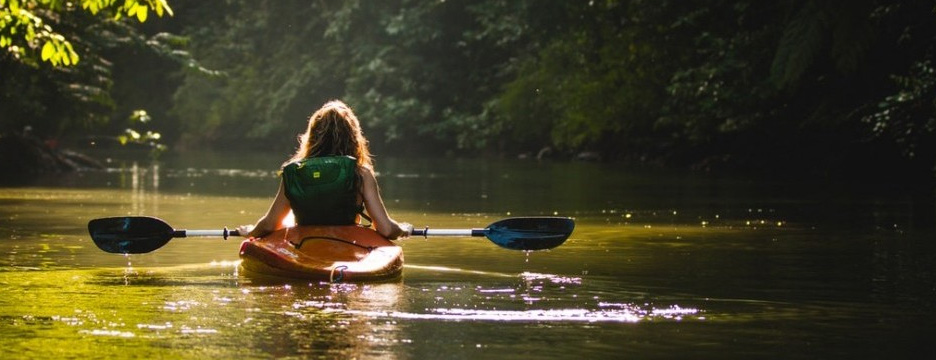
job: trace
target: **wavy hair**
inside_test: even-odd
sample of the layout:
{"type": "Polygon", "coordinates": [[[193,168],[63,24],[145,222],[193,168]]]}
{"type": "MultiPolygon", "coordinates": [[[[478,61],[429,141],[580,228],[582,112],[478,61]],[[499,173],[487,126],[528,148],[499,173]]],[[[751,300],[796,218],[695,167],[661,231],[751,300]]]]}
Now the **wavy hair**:
{"type": "Polygon", "coordinates": [[[339,156],[343,155],[355,157],[359,167],[372,167],[372,160],[367,140],[363,135],[359,121],[349,106],[338,100],[333,100],[326,103],[309,117],[307,131],[299,136],[299,146],[296,152],[284,165],[311,157],[326,156],[339,156]]]}

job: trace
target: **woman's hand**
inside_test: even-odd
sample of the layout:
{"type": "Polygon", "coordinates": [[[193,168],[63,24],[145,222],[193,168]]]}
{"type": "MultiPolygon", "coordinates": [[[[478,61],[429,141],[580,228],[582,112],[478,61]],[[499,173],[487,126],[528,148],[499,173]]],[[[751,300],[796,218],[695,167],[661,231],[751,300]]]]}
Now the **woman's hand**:
{"type": "Polygon", "coordinates": [[[242,225],[240,226],[239,226],[235,229],[238,233],[241,236],[247,238],[252,237],[248,235],[250,234],[249,233],[253,231],[254,227],[254,225],[242,225]]]}
{"type": "Polygon", "coordinates": [[[402,230],[402,234],[400,234],[399,238],[406,238],[410,236],[411,236],[413,229],[413,225],[409,223],[404,222],[399,224],[400,229],[402,230]]]}

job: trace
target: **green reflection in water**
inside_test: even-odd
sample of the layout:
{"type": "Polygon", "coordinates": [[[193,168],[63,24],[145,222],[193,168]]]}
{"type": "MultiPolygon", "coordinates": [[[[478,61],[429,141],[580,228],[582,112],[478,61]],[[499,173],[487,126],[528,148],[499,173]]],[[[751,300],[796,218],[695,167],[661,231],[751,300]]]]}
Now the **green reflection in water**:
{"type": "MultiPolygon", "coordinates": [[[[233,266],[222,270],[178,267],[153,270],[141,269],[132,270],[108,269],[81,271],[0,272],[0,283],[4,283],[1,332],[4,336],[3,352],[11,357],[48,358],[72,357],[219,358],[266,357],[278,341],[288,346],[283,354],[299,353],[298,340],[277,340],[278,336],[296,336],[290,333],[283,335],[278,319],[288,315],[290,292],[281,288],[239,288],[236,274],[232,274],[233,266]],[[253,341],[264,342],[264,347],[250,346],[253,341]]],[[[336,349],[338,354],[354,352],[347,340],[345,326],[334,326],[336,315],[320,312],[318,321],[306,321],[306,326],[321,325],[318,329],[312,327],[292,330],[308,332],[314,331],[318,341],[335,345],[317,349],[321,354],[336,349]]]]}

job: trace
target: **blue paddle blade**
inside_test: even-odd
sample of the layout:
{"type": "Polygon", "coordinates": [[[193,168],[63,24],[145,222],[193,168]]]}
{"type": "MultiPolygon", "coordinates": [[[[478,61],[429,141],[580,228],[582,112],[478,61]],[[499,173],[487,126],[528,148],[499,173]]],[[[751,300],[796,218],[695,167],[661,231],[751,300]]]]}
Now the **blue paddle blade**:
{"type": "Polygon", "coordinates": [[[570,236],[574,228],[574,222],[571,218],[555,217],[521,217],[501,220],[490,225],[484,230],[484,235],[490,240],[501,247],[514,250],[539,250],[550,249],[560,245],[570,236]]]}
{"type": "Polygon", "coordinates": [[[173,228],[160,219],[151,217],[112,217],[91,220],[88,224],[89,232],[94,242],[100,249],[110,253],[129,254],[148,253],[165,245],[173,236],[173,228]]]}

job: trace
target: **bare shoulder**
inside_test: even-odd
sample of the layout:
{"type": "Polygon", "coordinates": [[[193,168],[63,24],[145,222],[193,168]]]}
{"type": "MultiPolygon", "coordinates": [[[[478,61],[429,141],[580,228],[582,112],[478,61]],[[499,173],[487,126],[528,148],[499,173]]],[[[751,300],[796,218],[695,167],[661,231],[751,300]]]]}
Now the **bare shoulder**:
{"type": "Polygon", "coordinates": [[[357,167],[357,170],[360,175],[364,176],[375,177],[375,172],[372,166],[368,165],[363,165],[365,166],[361,166],[357,167]]]}
{"type": "Polygon", "coordinates": [[[369,166],[360,166],[357,170],[359,174],[364,182],[376,182],[376,178],[375,173],[373,167],[369,166]]]}

